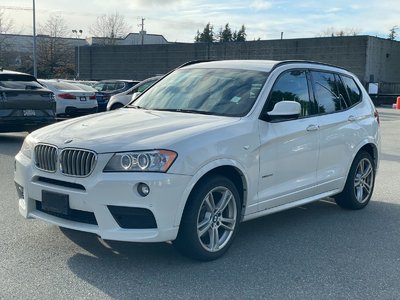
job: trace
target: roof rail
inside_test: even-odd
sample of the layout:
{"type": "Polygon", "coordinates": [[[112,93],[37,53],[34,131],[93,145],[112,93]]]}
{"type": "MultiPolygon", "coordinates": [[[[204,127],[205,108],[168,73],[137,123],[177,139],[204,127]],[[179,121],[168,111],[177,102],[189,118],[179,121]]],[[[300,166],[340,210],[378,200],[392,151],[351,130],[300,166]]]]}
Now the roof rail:
{"type": "Polygon", "coordinates": [[[176,69],[179,69],[183,67],[195,64],[205,62],[209,62],[214,60],[204,59],[202,60],[195,60],[189,61],[177,67],[176,69]]]}
{"type": "Polygon", "coordinates": [[[302,63],[315,64],[327,66],[338,68],[346,71],[349,71],[344,68],[336,65],[320,62],[308,60],[286,60],[279,62],[272,67],[271,71],[278,67],[282,65],[293,63],[302,63]]]}

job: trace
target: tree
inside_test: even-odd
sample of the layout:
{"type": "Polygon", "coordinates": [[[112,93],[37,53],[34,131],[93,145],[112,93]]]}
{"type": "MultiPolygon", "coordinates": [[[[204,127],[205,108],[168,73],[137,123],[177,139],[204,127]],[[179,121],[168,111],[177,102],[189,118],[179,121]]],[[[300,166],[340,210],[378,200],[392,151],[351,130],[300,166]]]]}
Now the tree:
{"type": "Polygon", "coordinates": [[[245,31],[245,27],[243,24],[240,30],[239,28],[239,32],[238,30],[235,41],[240,42],[246,41],[246,37],[247,35],[245,31]]]}
{"type": "Polygon", "coordinates": [[[54,77],[58,78],[63,77],[72,77],[74,73],[73,58],[74,60],[74,47],[68,43],[63,37],[66,37],[68,30],[64,19],[60,16],[52,15],[46,22],[45,24],[40,26],[37,38],[38,77],[54,77]]]}
{"type": "Polygon", "coordinates": [[[239,41],[237,42],[246,41],[246,30],[244,25],[237,31],[232,32],[228,22],[224,28],[221,27],[216,37],[213,30],[213,25],[211,25],[209,21],[201,33],[198,29],[195,38],[195,42],[216,42],[214,41],[224,42],[239,41]]]}
{"type": "Polygon", "coordinates": [[[397,36],[397,30],[400,28],[397,26],[398,25],[394,26],[388,31],[390,32],[388,36],[388,39],[391,40],[396,40],[397,36]]]}
{"type": "Polygon", "coordinates": [[[220,28],[219,37],[219,42],[231,42],[233,39],[232,31],[230,27],[229,28],[229,23],[227,23],[224,28],[225,29],[220,28]]]}
{"type": "Polygon", "coordinates": [[[195,37],[195,42],[208,42],[210,43],[215,41],[213,26],[212,26],[209,21],[201,34],[198,29],[197,34],[195,37]]]}
{"type": "Polygon", "coordinates": [[[14,22],[13,19],[7,18],[9,17],[5,14],[4,10],[0,10],[0,67],[3,66],[7,65],[7,55],[6,55],[10,50],[10,45],[8,41],[9,36],[6,34],[9,34],[11,30],[12,31],[14,26],[14,22]]]}
{"type": "Polygon", "coordinates": [[[116,13],[105,15],[99,16],[94,24],[90,28],[90,33],[95,37],[100,37],[105,38],[102,43],[105,45],[115,45],[117,39],[125,37],[128,33],[128,27],[126,23],[123,15],[120,15],[117,11],[116,13]]]}
{"type": "Polygon", "coordinates": [[[327,28],[318,35],[320,37],[336,37],[351,36],[355,36],[360,34],[360,30],[355,28],[344,28],[337,30],[333,27],[328,27],[330,28],[327,28]]]}

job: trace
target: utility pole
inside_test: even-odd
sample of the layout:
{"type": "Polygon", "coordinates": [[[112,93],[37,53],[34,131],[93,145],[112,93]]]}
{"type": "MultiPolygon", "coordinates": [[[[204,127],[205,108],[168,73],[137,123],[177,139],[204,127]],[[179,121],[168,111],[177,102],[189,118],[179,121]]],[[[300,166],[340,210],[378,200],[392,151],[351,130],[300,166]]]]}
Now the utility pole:
{"type": "Polygon", "coordinates": [[[141,27],[141,32],[140,30],[141,38],[141,45],[145,44],[144,43],[144,33],[145,35],[144,26],[144,22],[145,20],[142,16],[141,19],[141,24],[138,24],[139,27],[141,27]]]}
{"type": "Polygon", "coordinates": [[[35,0],[33,0],[33,72],[34,77],[37,77],[37,64],[36,47],[36,25],[35,8],[35,0]]]}

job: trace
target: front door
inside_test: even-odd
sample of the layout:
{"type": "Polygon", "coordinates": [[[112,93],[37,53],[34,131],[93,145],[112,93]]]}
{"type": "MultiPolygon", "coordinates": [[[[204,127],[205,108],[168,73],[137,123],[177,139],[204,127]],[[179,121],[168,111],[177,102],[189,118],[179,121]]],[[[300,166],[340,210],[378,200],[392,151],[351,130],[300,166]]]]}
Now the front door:
{"type": "Polygon", "coordinates": [[[319,151],[318,138],[318,120],[315,103],[311,98],[307,78],[309,73],[305,70],[290,70],[281,74],[277,79],[268,97],[264,111],[271,111],[276,103],[283,100],[296,101],[301,104],[301,116],[295,120],[275,122],[259,120],[260,144],[260,153],[259,204],[260,211],[312,196],[315,192],[316,178],[319,151]]]}

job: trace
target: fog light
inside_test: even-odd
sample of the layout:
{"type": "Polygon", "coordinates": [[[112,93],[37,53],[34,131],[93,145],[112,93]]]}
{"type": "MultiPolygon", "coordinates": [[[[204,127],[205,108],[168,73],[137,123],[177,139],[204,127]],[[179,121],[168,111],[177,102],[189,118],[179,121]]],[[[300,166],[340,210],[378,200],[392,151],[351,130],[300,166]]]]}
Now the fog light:
{"type": "Polygon", "coordinates": [[[139,183],[137,187],[137,190],[139,194],[143,197],[145,197],[150,193],[150,189],[148,185],[144,183],[139,183]]]}
{"type": "Polygon", "coordinates": [[[26,210],[27,209],[26,205],[26,201],[23,199],[19,199],[19,206],[22,210],[26,210]]]}
{"type": "Polygon", "coordinates": [[[24,199],[24,188],[18,184],[16,182],[15,184],[19,200],[20,199],[24,199]]]}

